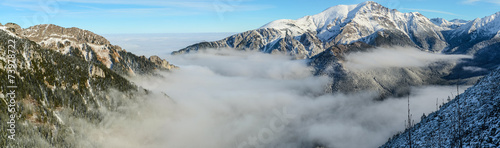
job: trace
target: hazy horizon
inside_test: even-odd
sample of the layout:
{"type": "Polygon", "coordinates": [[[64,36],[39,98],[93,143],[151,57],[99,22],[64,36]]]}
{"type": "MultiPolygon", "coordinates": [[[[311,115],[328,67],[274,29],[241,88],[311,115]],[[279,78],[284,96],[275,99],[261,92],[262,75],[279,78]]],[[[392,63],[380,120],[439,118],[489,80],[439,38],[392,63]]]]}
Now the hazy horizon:
{"type": "Polygon", "coordinates": [[[102,35],[110,41],[112,45],[117,45],[128,51],[138,55],[144,55],[148,57],[154,55],[158,56],[163,57],[170,54],[171,52],[179,50],[188,46],[194,44],[205,41],[214,41],[222,39],[236,33],[228,32],[223,32],[221,33],[148,33],[126,34],[106,34],[102,35]]]}

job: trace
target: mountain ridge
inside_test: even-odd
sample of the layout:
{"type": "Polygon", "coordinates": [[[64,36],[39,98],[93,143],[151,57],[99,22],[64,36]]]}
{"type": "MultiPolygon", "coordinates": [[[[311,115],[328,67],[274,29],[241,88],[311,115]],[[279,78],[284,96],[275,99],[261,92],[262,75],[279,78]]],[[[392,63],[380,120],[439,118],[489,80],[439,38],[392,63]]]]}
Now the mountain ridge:
{"type": "MultiPolygon", "coordinates": [[[[318,14],[307,16],[294,20],[284,19],[273,21],[253,31],[257,31],[265,29],[280,31],[268,37],[267,34],[260,34],[250,33],[252,30],[228,37],[243,36],[243,39],[260,41],[257,46],[243,46],[224,41],[225,39],[213,42],[213,48],[228,48],[259,50],[268,53],[275,53],[279,52],[289,54],[299,58],[299,59],[310,58],[319,53],[326,50],[334,45],[345,44],[350,44],[356,42],[363,42],[374,46],[378,46],[374,40],[378,34],[385,32],[389,32],[393,34],[405,34],[401,37],[407,38],[413,42],[404,43],[404,45],[418,47],[428,51],[439,52],[447,45],[441,31],[443,28],[435,25],[428,19],[419,13],[415,12],[409,13],[402,13],[394,9],[387,8],[377,3],[368,1],[357,5],[342,5],[331,7],[318,14]],[[288,37],[289,39],[286,44],[275,44],[280,40],[288,37]],[[310,36],[311,39],[301,40],[301,36],[310,36]],[[319,43],[314,46],[307,46],[309,43],[319,43]],[[287,45],[296,45],[292,48],[286,48],[287,45]],[[264,37],[265,41],[258,40],[264,37]],[[259,38],[251,38],[254,36],[259,36],[259,38]]],[[[204,46],[199,47],[195,44],[172,53],[175,54],[183,53],[191,50],[195,51],[204,46]]]]}
{"type": "MultiPolygon", "coordinates": [[[[260,28],[290,29],[293,32],[297,32],[295,28],[308,28],[301,30],[316,31],[322,42],[329,42],[333,40],[335,44],[349,44],[358,41],[362,41],[369,44],[371,40],[362,40],[376,33],[377,31],[395,29],[404,33],[410,38],[414,38],[411,31],[412,27],[418,29],[420,24],[429,25],[425,28],[430,28],[433,30],[438,31],[442,29],[431,25],[430,21],[418,12],[402,13],[392,8],[392,10],[374,2],[369,1],[354,5],[340,5],[328,8],[328,9],[316,15],[308,16],[295,20],[280,20],[274,21],[265,25],[260,28]],[[345,30],[352,27],[357,28],[359,31],[345,30]],[[351,34],[356,31],[358,33],[351,34]],[[406,24],[403,22],[410,22],[406,24]],[[419,22],[417,23],[410,23],[412,22],[419,22]]],[[[439,32],[435,37],[441,38],[439,32]]],[[[423,48],[429,48],[424,45],[423,48]]],[[[303,32],[297,34],[303,34],[303,32]]]]}
{"type": "Polygon", "coordinates": [[[500,90],[498,86],[500,83],[500,68],[493,71],[478,81],[474,86],[469,88],[463,93],[456,97],[448,103],[444,104],[436,111],[426,116],[422,116],[421,122],[399,134],[395,135],[380,147],[405,147],[409,146],[408,137],[411,132],[412,147],[496,147],[500,146],[500,135],[499,124],[500,120],[499,116],[500,112],[500,90]]]}
{"type": "MultiPolygon", "coordinates": [[[[375,2],[368,1],[357,5],[345,5],[333,6],[315,15],[305,16],[296,20],[283,19],[270,22],[257,29],[233,35],[218,41],[197,43],[171,53],[175,55],[209,49],[232,48],[238,50],[257,50],[265,53],[276,54],[286,54],[298,59],[308,59],[318,75],[327,75],[335,79],[331,91],[345,92],[347,88],[375,90],[381,92],[382,96],[389,96],[402,93],[394,81],[380,81],[385,79],[375,75],[365,80],[367,84],[355,83],[356,75],[361,76],[362,74],[348,71],[343,64],[345,56],[351,53],[369,51],[375,48],[398,46],[413,48],[426,52],[450,55],[457,54],[466,54],[473,57],[457,64],[445,63],[441,66],[416,69],[404,69],[410,73],[417,71],[417,77],[406,77],[403,72],[403,79],[409,79],[412,85],[442,85],[451,84],[460,79],[471,85],[479,78],[500,65],[500,51],[496,50],[500,47],[498,39],[488,34],[473,32],[475,34],[459,34],[462,36],[453,36],[453,31],[464,29],[468,25],[473,26],[475,21],[453,20],[453,23],[441,19],[442,23],[455,24],[458,28],[452,29],[448,26],[436,25],[438,19],[431,20],[417,12],[402,13],[394,9],[387,8],[375,2]],[[328,68],[342,71],[328,72],[323,69],[328,68]],[[350,84],[349,88],[340,84],[350,84]],[[436,78],[429,78],[430,74],[436,78]],[[472,69],[485,69],[483,70],[470,70],[472,69]]],[[[486,17],[475,22],[482,22],[480,26],[491,26],[491,20],[486,17]]],[[[400,73],[401,69],[391,69],[396,73],[400,73]]]]}
{"type": "Polygon", "coordinates": [[[74,27],[66,28],[51,24],[44,24],[32,26],[25,29],[14,23],[8,23],[3,26],[0,26],[0,28],[19,38],[26,38],[35,42],[43,48],[48,48],[64,54],[78,57],[90,62],[91,61],[101,63],[107,67],[121,74],[131,75],[142,74],[152,74],[154,70],[167,70],[177,68],[176,66],[171,64],[167,61],[156,56],[152,56],[148,58],[141,56],[137,56],[124,50],[119,46],[113,45],[105,38],[90,31],[74,27]]]}
{"type": "MultiPolygon", "coordinates": [[[[125,51],[119,46],[113,45],[105,38],[90,31],[77,28],[67,28],[50,24],[37,25],[24,29],[13,23],[8,23],[0,26],[0,51],[15,50],[14,52],[0,52],[0,73],[2,82],[9,82],[9,79],[14,79],[16,83],[15,113],[10,112],[9,96],[3,95],[8,92],[8,83],[0,83],[0,108],[9,108],[0,111],[0,119],[4,124],[11,120],[15,121],[16,131],[15,141],[9,141],[8,134],[1,134],[0,147],[101,147],[103,143],[97,142],[95,136],[88,132],[89,128],[99,128],[105,126],[110,114],[123,115],[127,112],[137,112],[130,108],[144,103],[150,91],[140,87],[129,81],[126,77],[141,75],[150,75],[157,76],[156,71],[168,71],[178,67],[155,55],[148,58],[125,51]],[[9,67],[16,67],[15,71],[11,73],[9,67]],[[10,114],[16,114],[15,120],[10,118],[10,114]],[[10,43],[15,44],[14,49],[10,48],[10,43]],[[15,60],[14,65],[6,66],[11,63],[15,60]]],[[[0,133],[11,133],[5,128],[1,128],[0,133]]],[[[160,97],[169,98],[165,93],[160,97]]]]}
{"type": "Polygon", "coordinates": [[[146,95],[147,90],[137,86],[118,73],[108,68],[102,63],[87,61],[80,57],[61,53],[53,49],[44,48],[37,43],[28,39],[14,36],[9,32],[2,29],[0,33],[0,51],[14,50],[14,52],[0,52],[0,68],[1,82],[15,82],[15,89],[9,89],[9,83],[0,83],[0,92],[0,120],[4,123],[15,121],[15,140],[10,140],[7,133],[12,133],[5,128],[0,128],[0,132],[5,133],[0,135],[0,147],[99,147],[91,139],[89,134],[80,124],[98,127],[107,114],[123,112],[123,107],[130,103],[138,104],[143,101],[141,96],[146,95]],[[14,99],[9,95],[3,95],[14,91],[14,99]],[[11,108],[16,110],[12,112],[6,109],[11,108]],[[14,44],[14,49],[9,46],[14,44]],[[13,119],[10,115],[16,115],[13,119]],[[10,53],[9,58],[6,56],[10,53]]]}

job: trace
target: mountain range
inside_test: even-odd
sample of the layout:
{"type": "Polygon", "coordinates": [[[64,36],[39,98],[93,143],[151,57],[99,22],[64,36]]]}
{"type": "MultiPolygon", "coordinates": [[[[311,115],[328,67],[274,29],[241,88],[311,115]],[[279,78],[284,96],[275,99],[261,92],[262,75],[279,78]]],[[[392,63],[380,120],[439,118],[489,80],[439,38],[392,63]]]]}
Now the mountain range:
{"type": "Polygon", "coordinates": [[[381,97],[403,94],[407,93],[398,84],[405,81],[412,85],[441,85],[454,83],[460,79],[463,84],[474,84],[479,78],[500,65],[500,60],[498,48],[500,48],[500,12],[486,17],[468,21],[456,19],[451,21],[438,18],[430,19],[417,12],[402,13],[397,10],[387,8],[375,2],[368,1],[355,5],[340,5],[329,8],[318,14],[304,17],[294,20],[285,19],[273,21],[257,29],[233,35],[218,41],[198,43],[176,51],[171,54],[181,54],[206,49],[234,48],[240,50],[256,50],[266,53],[281,53],[290,55],[298,59],[308,59],[318,75],[328,75],[335,79],[332,83],[331,92],[356,92],[366,90],[375,90],[381,93],[381,97]],[[458,63],[447,63],[420,68],[394,68],[387,71],[379,71],[361,72],[349,71],[345,66],[345,58],[347,54],[363,51],[370,51],[378,47],[393,47],[391,46],[413,47],[425,52],[449,55],[465,54],[474,57],[458,63]],[[335,69],[333,72],[326,69],[335,69]]]}
{"type": "Polygon", "coordinates": [[[0,147],[102,147],[88,141],[93,141],[86,131],[87,129],[81,126],[89,123],[95,126],[101,123],[105,115],[113,113],[124,112],[129,104],[140,104],[148,91],[130,82],[126,77],[141,75],[155,75],[155,71],[167,71],[177,67],[162,59],[157,56],[152,56],[148,58],[125,51],[118,46],[113,45],[103,37],[86,30],[75,28],[65,28],[54,25],[39,25],[23,29],[12,23],[0,25],[0,73],[1,77],[0,92],[0,119],[2,124],[15,120],[15,141],[8,138],[10,131],[6,128],[1,128],[0,147]],[[17,87],[13,90],[15,94],[14,100],[8,95],[9,87],[13,84],[17,87]],[[11,108],[16,111],[16,117],[11,119],[11,108]],[[16,83],[3,83],[11,80],[16,83]],[[16,69],[8,69],[12,66],[16,69]]]}
{"type": "Polygon", "coordinates": [[[60,53],[81,58],[86,61],[90,61],[102,64],[120,74],[132,75],[139,74],[151,74],[153,70],[158,69],[168,70],[177,67],[162,59],[157,56],[152,56],[148,58],[141,56],[137,56],[126,51],[119,46],[113,45],[105,38],[90,31],[77,28],[66,28],[50,24],[37,25],[24,29],[16,24],[8,23],[0,27],[0,28],[19,38],[25,38],[35,42],[43,48],[52,49],[60,53]]]}
{"type": "MultiPolygon", "coordinates": [[[[329,8],[320,13],[295,20],[284,19],[271,22],[257,29],[233,35],[218,41],[198,43],[172,53],[173,55],[206,50],[232,48],[239,50],[255,50],[272,54],[286,54],[296,59],[306,60],[316,75],[325,75],[332,78],[331,85],[326,89],[330,93],[346,93],[366,91],[377,91],[380,95],[380,100],[393,96],[403,96],[409,93],[409,86],[463,84],[476,84],[465,92],[433,113],[422,117],[422,122],[391,138],[383,147],[400,147],[407,146],[409,132],[413,133],[411,140],[418,147],[457,147],[456,142],[460,141],[469,147],[499,147],[498,114],[500,47],[500,12],[489,16],[468,21],[458,19],[449,21],[438,18],[430,19],[417,12],[402,13],[397,10],[387,8],[377,3],[368,1],[357,5],[340,5],[329,8]],[[439,62],[421,67],[395,67],[357,71],[348,68],[348,54],[374,52],[379,48],[391,47],[414,48],[424,52],[448,55],[468,55],[472,57],[458,62],[439,62]],[[439,142],[428,142],[440,138],[439,142]],[[463,113],[455,116],[460,109],[463,113]],[[460,129],[460,134],[453,134],[460,129]]],[[[14,76],[18,84],[17,95],[17,109],[20,116],[16,117],[19,140],[25,142],[7,143],[7,134],[1,134],[1,147],[101,147],[90,142],[92,138],[81,128],[75,127],[83,122],[99,125],[106,114],[124,112],[126,104],[140,104],[145,96],[151,92],[132,83],[125,77],[141,75],[155,75],[155,71],[167,71],[178,67],[157,56],[146,57],[133,54],[116,45],[112,45],[107,39],[90,31],[77,28],[66,28],[50,24],[44,24],[23,28],[11,22],[0,26],[0,47],[3,51],[9,48],[8,40],[16,40],[16,46],[19,52],[15,52],[16,70],[14,76]]],[[[6,52],[0,52],[0,73],[2,82],[8,82],[8,61],[6,52]]],[[[9,108],[6,92],[0,92],[0,108],[9,108]]],[[[0,121],[7,124],[9,118],[7,110],[0,110],[0,121]]],[[[2,91],[9,86],[5,83],[0,84],[2,91]]],[[[0,128],[1,133],[8,133],[5,128],[0,128]]]]}
{"type": "Polygon", "coordinates": [[[340,92],[344,93],[374,90],[380,93],[380,100],[392,96],[403,96],[409,93],[407,86],[432,85],[474,85],[447,103],[440,105],[438,111],[422,116],[420,122],[393,136],[382,147],[500,147],[499,112],[499,89],[498,84],[500,68],[500,12],[485,17],[472,20],[465,20],[455,19],[450,21],[440,18],[427,18],[418,12],[402,13],[397,10],[387,8],[377,3],[368,1],[357,5],[340,5],[329,8],[318,14],[304,17],[294,20],[285,19],[273,21],[257,29],[233,35],[218,41],[198,43],[171,53],[174,55],[205,50],[232,48],[239,50],[256,50],[270,54],[280,53],[289,55],[297,59],[306,59],[310,66],[314,67],[316,75],[327,75],[332,78],[331,92],[340,92]],[[401,47],[413,47],[425,52],[446,55],[466,55],[471,56],[455,63],[441,62],[423,67],[406,68],[406,67],[356,71],[349,70],[345,64],[347,55],[354,53],[375,51],[376,48],[401,47]]]}

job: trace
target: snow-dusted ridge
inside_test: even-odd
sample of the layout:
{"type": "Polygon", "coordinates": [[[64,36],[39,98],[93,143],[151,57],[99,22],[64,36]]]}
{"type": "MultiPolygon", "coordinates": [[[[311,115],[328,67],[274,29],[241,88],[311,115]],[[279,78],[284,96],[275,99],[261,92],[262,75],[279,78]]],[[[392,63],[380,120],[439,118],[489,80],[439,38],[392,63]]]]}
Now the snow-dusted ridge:
{"type": "Polygon", "coordinates": [[[460,20],[456,19],[449,21],[442,18],[434,18],[430,20],[436,25],[444,28],[442,29],[445,30],[450,30],[455,29],[467,23],[469,21],[460,20]]]}
{"type": "Polygon", "coordinates": [[[0,30],[2,30],[6,32],[11,36],[18,38],[20,37],[18,36],[14,33],[13,33],[10,31],[9,31],[7,26],[1,26],[1,23],[0,26],[0,30]]]}
{"type": "Polygon", "coordinates": [[[320,13],[315,15],[302,17],[296,20],[286,19],[277,20],[269,23],[259,28],[267,28],[272,28],[277,29],[281,31],[286,35],[286,31],[291,31],[292,35],[295,36],[302,34],[309,31],[313,32],[327,28],[332,28],[327,26],[330,24],[339,24],[344,21],[347,17],[350,11],[357,7],[357,5],[337,5],[339,6],[334,6],[327,9],[320,13]]]}
{"type": "Polygon", "coordinates": [[[349,44],[357,41],[372,42],[369,40],[361,40],[379,31],[386,30],[397,30],[405,33],[410,38],[412,38],[414,32],[425,32],[434,33],[436,37],[441,36],[439,32],[444,28],[437,26],[424,16],[417,12],[407,13],[402,13],[394,9],[389,9],[375,2],[368,1],[355,5],[340,5],[329,8],[319,14],[308,16],[295,20],[284,19],[271,22],[261,27],[262,28],[272,28],[280,30],[285,34],[290,31],[293,36],[301,35],[306,32],[316,32],[318,37],[324,42],[329,42],[333,40],[339,44],[349,44]]]}
{"type": "MultiPolygon", "coordinates": [[[[271,22],[257,29],[230,36],[219,41],[198,43],[172,53],[173,54],[181,54],[206,49],[233,48],[239,50],[258,50],[265,53],[281,53],[290,55],[298,59],[310,59],[310,65],[314,67],[318,75],[328,75],[341,82],[341,78],[350,79],[353,75],[345,71],[343,63],[346,53],[370,51],[372,48],[392,46],[414,47],[422,51],[446,54],[466,54],[474,57],[458,64],[448,65],[439,65],[435,68],[414,70],[408,70],[412,72],[418,71],[419,75],[417,79],[425,79],[417,82],[440,82],[447,83],[460,78],[470,84],[479,78],[500,65],[500,34],[499,16],[500,12],[484,18],[471,21],[438,19],[430,20],[418,12],[402,13],[394,9],[387,8],[375,2],[368,1],[355,5],[340,5],[329,8],[318,14],[303,17],[296,20],[284,19],[271,22]],[[467,67],[475,67],[484,70],[478,71],[466,71],[467,67]],[[335,69],[335,72],[327,72],[328,68],[335,69]],[[432,80],[427,81],[429,76],[432,80]]],[[[381,82],[370,77],[365,79],[374,83],[361,87],[357,84],[351,89],[368,89],[379,88],[391,94],[397,89],[393,82],[381,82]]],[[[354,83],[333,84],[332,90],[344,89],[354,83]]],[[[399,76],[409,74],[402,72],[399,76]]],[[[425,83],[414,83],[414,85],[420,85],[425,83]]],[[[382,76],[388,73],[381,73],[382,76]]]]}
{"type": "Polygon", "coordinates": [[[285,53],[301,59],[313,57],[324,51],[339,45],[347,45],[360,42],[373,46],[390,45],[408,46],[417,47],[425,51],[440,52],[448,45],[442,33],[446,28],[435,25],[429,19],[417,12],[407,13],[402,13],[394,9],[387,8],[375,2],[369,1],[356,5],[340,5],[331,7],[318,14],[303,17],[296,20],[284,19],[273,21],[257,29],[237,34],[221,40],[212,42],[206,42],[193,45],[172,53],[177,54],[208,48],[229,48],[257,50],[268,53],[285,53]]]}
{"type": "MultiPolygon", "coordinates": [[[[198,43],[172,53],[177,54],[212,48],[233,48],[243,50],[257,50],[267,53],[284,53],[295,57],[299,59],[314,58],[324,52],[333,52],[333,56],[339,56],[356,50],[360,47],[367,48],[390,46],[400,46],[415,47],[423,51],[447,54],[467,54],[476,57],[468,66],[480,67],[490,70],[500,63],[498,54],[485,54],[490,51],[496,53],[495,49],[500,48],[500,12],[486,17],[469,21],[457,19],[448,21],[443,19],[429,19],[417,12],[402,13],[394,9],[390,9],[375,2],[368,1],[355,5],[340,5],[331,7],[318,14],[303,17],[296,20],[284,19],[273,21],[257,29],[248,31],[228,37],[219,41],[198,43]]],[[[483,75],[487,73],[471,74],[471,76],[483,75]]]]}
{"type": "Polygon", "coordinates": [[[19,25],[12,23],[8,23],[4,26],[0,24],[0,29],[6,31],[10,35],[19,38],[26,38],[35,42],[42,47],[54,50],[66,55],[78,57],[90,62],[96,62],[102,64],[118,73],[123,74],[131,75],[149,73],[156,69],[165,70],[177,67],[172,65],[167,61],[156,56],[152,56],[149,58],[142,56],[137,56],[124,50],[120,47],[112,44],[105,38],[90,31],[74,27],[70,28],[66,28],[51,24],[42,24],[23,29],[19,25]]]}
{"type": "Polygon", "coordinates": [[[461,26],[455,30],[453,31],[453,35],[458,36],[464,34],[471,34],[477,32],[479,33],[491,35],[491,34],[495,35],[499,33],[500,31],[500,12],[495,13],[495,14],[481,18],[478,18],[471,21],[461,26]]]}
{"type": "Polygon", "coordinates": [[[500,145],[500,82],[500,69],[497,69],[481,79],[478,83],[471,87],[451,101],[443,105],[439,110],[424,117],[421,122],[417,124],[412,128],[394,137],[380,147],[409,147],[408,135],[411,130],[412,147],[499,147],[500,145]]]}

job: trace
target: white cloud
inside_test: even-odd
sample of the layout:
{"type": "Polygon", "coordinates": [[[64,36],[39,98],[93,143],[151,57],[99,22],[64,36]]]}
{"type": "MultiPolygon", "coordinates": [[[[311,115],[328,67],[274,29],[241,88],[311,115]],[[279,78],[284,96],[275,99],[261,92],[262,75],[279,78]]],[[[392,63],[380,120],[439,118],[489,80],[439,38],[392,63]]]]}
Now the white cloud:
{"type": "Polygon", "coordinates": [[[467,66],[463,67],[463,71],[464,70],[472,72],[484,72],[489,71],[487,69],[479,67],[471,66],[467,66]]]}
{"type": "Polygon", "coordinates": [[[466,0],[462,1],[462,3],[467,4],[474,4],[478,2],[483,2],[496,4],[500,5],[500,0],[466,0]]]}
{"type": "Polygon", "coordinates": [[[401,10],[405,10],[416,11],[426,12],[439,13],[444,14],[458,16],[462,16],[454,13],[444,11],[432,10],[426,9],[422,9],[406,8],[401,8],[401,10]]]}
{"type": "MultiPolygon", "coordinates": [[[[173,63],[181,65],[181,69],[170,72],[162,73],[163,78],[153,77],[137,77],[132,80],[137,84],[153,91],[153,95],[163,91],[171,97],[172,102],[159,95],[150,96],[144,108],[134,109],[132,113],[141,114],[133,118],[115,117],[108,120],[104,127],[91,130],[95,139],[106,147],[192,147],[219,148],[258,145],[262,147],[292,148],[311,147],[314,143],[332,147],[377,147],[398,131],[403,130],[406,117],[406,99],[390,98],[384,101],[373,101],[376,94],[369,92],[348,95],[338,94],[324,94],[323,89],[331,80],[326,77],[315,77],[303,61],[291,60],[289,56],[264,54],[257,52],[240,52],[232,50],[212,50],[208,51],[169,57],[173,63]]],[[[419,121],[419,116],[435,109],[436,98],[445,98],[456,88],[431,86],[413,89],[411,99],[411,106],[415,121],[419,121]]]]}
{"type": "Polygon", "coordinates": [[[125,11],[121,11],[119,12],[133,13],[139,9],[166,13],[171,11],[154,11],[161,9],[163,10],[168,9],[173,9],[184,12],[184,14],[190,14],[194,11],[199,11],[203,12],[210,11],[215,12],[220,11],[219,8],[222,7],[232,9],[224,9],[225,12],[240,11],[254,11],[271,8],[273,6],[267,5],[257,4],[253,4],[247,1],[241,0],[171,0],[166,1],[158,0],[147,0],[143,1],[123,0],[111,0],[107,1],[93,0],[55,0],[49,1],[27,0],[21,0],[17,1],[11,1],[2,3],[2,5],[19,8],[27,9],[35,11],[42,11],[41,8],[47,6],[71,5],[75,3],[80,6],[84,6],[88,5],[92,6],[96,6],[96,4],[106,4],[119,6],[122,5],[131,5],[135,7],[129,8],[113,8],[113,7],[94,9],[87,9],[90,11],[75,11],[71,9],[65,9],[65,7],[57,7],[67,13],[95,13],[96,10],[103,12],[114,12],[111,10],[127,10],[125,11]],[[148,8],[153,7],[155,8],[148,8]]]}
{"type": "Polygon", "coordinates": [[[481,0],[464,0],[463,3],[469,3],[467,4],[474,3],[479,1],[481,0]]]}
{"type": "Polygon", "coordinates": [[[390,68],[413,67],[423,67],[435,62],[442,61],[455,61],[464,58],[472,58],[471,56],[463,55],[448,55],[432,53],[421,51],[415,48],[401,47],[393,47],[389,48],[376,48],[371,51],[367,52],[358,52],[347,55],[345,65],[348,69],[353,70],[373,69],[380,68],[390,68]]]}

